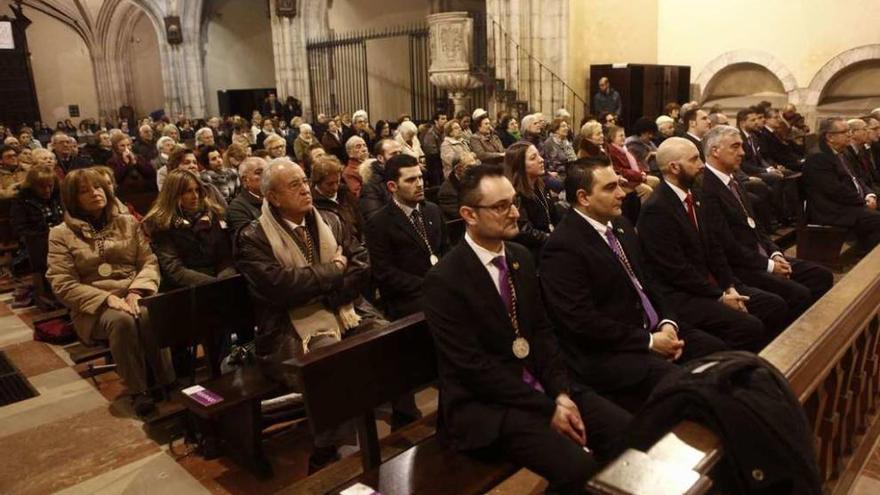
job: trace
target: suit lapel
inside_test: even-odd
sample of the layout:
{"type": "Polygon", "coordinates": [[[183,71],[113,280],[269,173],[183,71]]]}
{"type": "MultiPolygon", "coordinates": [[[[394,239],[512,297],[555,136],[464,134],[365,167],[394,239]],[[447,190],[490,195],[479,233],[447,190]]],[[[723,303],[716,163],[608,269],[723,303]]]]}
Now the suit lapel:
{"type": "MultiPolygon", "coordinates": [[[[513,336],[513,331],[508,314],[494,281],[477,255],[466,241],[462,240],[459,245],[463,252],[463,271],[469,275],[472,287],[478,301],[484,301],[490,311],[499,322],[498,329],[504,332],[509,332],[513,336]]],[[[508,258],[509,270],[514,271],[510,261],[508,258]]],[[[514,275],[514,286],[516,287],[516,279],[514,275]]],[[[508,255],[510,250],[505,249],[508,255]]]]}
{"type": "MultiPolygon", "coordinates": [[[[419,248],[427,253],[429,251],[421,237],[416,231],[415,227],[411,221],[406,216],[402,209],[398,207],[393,201],[388,204],[392,211],[392,218],[395,225],[413,240],[419,248]]],[[[425,220],[423,215],[423,222],[425,220]]]]}
{"type": "MultiPolygon", "coordinates": [[[[694,228],[682,202],[672,188],[664,181],[658,189],[665,197],[671,208],[676,221],[684,226],[684,230],[689,237],[699,241],[700,235],[694,228]]],[[[699,206],[695,206],[698,225],[702,225],[700,215],[699,206]]],[[[704,228],[699,231],[702,232],[704,228]]]]}
{"type": "Polygon", "coordinates": [[[625,276],[628,276],[625,272],[617,256],[605,240],[591,224],[575,212],[571,212],[571,214],[566,216],[566,221],[576,222],[576,230],[583,241],[584,248],[593,251],[584,253],[588,258],[593,256],[596,252],[606,263],[613,266],[625,276]],[[567,220],[570,216],[571,220],[567,220]]]}

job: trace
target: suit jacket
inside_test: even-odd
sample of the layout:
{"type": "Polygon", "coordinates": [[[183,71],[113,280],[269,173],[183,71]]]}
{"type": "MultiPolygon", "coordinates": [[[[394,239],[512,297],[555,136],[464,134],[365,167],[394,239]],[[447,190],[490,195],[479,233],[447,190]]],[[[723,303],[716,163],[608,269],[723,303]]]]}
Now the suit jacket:
{"type": "Polygon", "coordinates": [[[555,410],[555,397],[561,392],[569,392],[574,385],[569,380],[558,344],[544,309],[533,261],[525,248],[514,243],[504,243],[507,261],[517,296],[520,334],[531,344],[528,358],[518,359],[513,355],[511,347],[515,334],[509,316],[493,280],[469,244],[465,241],[459,243],[426,275],[424,287],[424,310],[434,338],[438,361],[440,396],[438,430],[455,448],[474,449],[488,446],[495,441],[508,410],[521,410],[536,413],[550,420],[555,410]],[[540,393],[522,380],[524,367],[539,380],[546,392],[540,393]]]}
{"type": "Polygon", "coordinates": [[[743,147],[745,154],[742,161],[741,169],[749,175],[752,176],[767,172],[765,163],[763,159],[763,154],[755,132],[751,133],[751,141],[741,129],[740,132],[743,142],[743,147]]]}
{"type": "MultiPolygon", "coordinates": [[[[371,262],[373,277],[388,308],[389,316],[396,319],[422,310],[420,301],[424,276],[431,267],[430,258],[431,253],[411,222],[395,202],[391,201],[368,220],[366,233],[371,262]]],[[[438,206],[430,202],[424,202],[420,208],[432,251],[439,258],[446,248],[445,237],[445,224],[438,206]]]]}
{"type": "Polygon", "coordinates": [[[672,290],[694,296],[719,298],[725,289],[736,282],[720,244],[712,230],[711,220],[704,213],[699,196],[695,193],[695,207],[699,231],[694,228],[678,196],[664,180],[642,207],[637,227],[643,252],[650,268],[662,282],[672,290]],[[718,283],[714,285],[709,279],[710,273],[718,283]]]}
{"type": "Polygon", "coordinates": [[[877,192],[879,187],[872,153],[861,146],[850,145],[846,149],[843,154],[849,165],[851,171],[866,185],[871,188],[871,192],[877,192]]]}
{"type": "Polygon", "coordinates": [[[803,177],[805,188],[807,206],[806,211],[807,220],[812,223],[850,227],[854,226],[858,217],[865,206],[864,196],[872,191],[858,177],[851,174],[831,150],[815,153],[807,157],[803,169],[803,177]],[[862,187],[863,195],[859,192],[853,180],[858,181],[862,187]]]}
{"type": "Polygon", "coordinates": [[[682,135],[682,137],[692,142],[697,148],[699,152],[701,160],[705,163],[705,157],[703,148],[703,144],[701,140],[698,140],[691,135],[686,132],[682,135]]]}
{"type": "Polygon", "coordinates": [[[775,133],[764,127],[752,134],[756,140],[759,148],[764,156],[771,161],[784,166],[792,170],[800,171],[802,167],[801,157],[793,150],[775,133]]]}
{"type": "MultiPolygon", "coordinates": [[[[644,310],[639,296],[623,266],[602,236],[578,212],[569,212],[551,235],[542,252],[541,265],[541,283],[545,297],[547,309],[569,361],[569,365],[581,381],[600,390],[624,387],[641,381],[649,370],[645,366],[645,354],[649,353],[650,333],[645,326],[644,310]]],[[[615,234],[621,244],[631,266],[659,317],[674,319],[671,308],[667,307],[659,289],[642,268],[642,256],[636,235],[629,222],[622,216],[612,222],[615,234]]]]}
{"type": "Polygon", "coordinates": [[[705,170],[702,177],[701,194],[704,209],[724,249],[730,267],[759,270],[766,270],[768,257],[759,253],[758,244],[764,249],[767,255],[781,250],[766,234],[757,223],[753,229],[748,222],[749,217],[756,221],[755,213],[748,195],[744,189],[740,188],[743,205],[742,207],[733,192],[711,171],[705,170]]]}

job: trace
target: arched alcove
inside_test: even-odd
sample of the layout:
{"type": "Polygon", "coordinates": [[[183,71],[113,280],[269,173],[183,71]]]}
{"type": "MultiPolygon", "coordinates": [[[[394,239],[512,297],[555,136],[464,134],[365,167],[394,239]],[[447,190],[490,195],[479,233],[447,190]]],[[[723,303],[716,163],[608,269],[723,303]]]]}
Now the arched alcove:
{"type": "Polygon", "coordinates": [[[707,107],[718,105],[726,111],[732,111],[756,104],[761,101],[770,101],[774,107],[783,107],[788,101],[788,95],[783,81],[766,67],[757,63],[747,62],[731,64],[717,72],[706,84],[703,94],[703,105],[707,107]]]}
{"type": "Polygon", "coordinates": [[[143,10],[137,9],[138,11],[132,24],[130,34],[124,42],[128,44],[128,60],[131,77],[133,96],[131,104],[134,108],[137,115],[144,115],[164,107],[165,99],[159,48],[159,41],[151,21],[143,10]]]}
{"type": "Polygon", "coordinates": [[[817,108],[818,112],[824,115],[841,115],[854,116],[863,114],[867,111],[880,106],[880,62],[880,58],[857,62],[838,71],[827,83],[820,93],[817,108]]]}

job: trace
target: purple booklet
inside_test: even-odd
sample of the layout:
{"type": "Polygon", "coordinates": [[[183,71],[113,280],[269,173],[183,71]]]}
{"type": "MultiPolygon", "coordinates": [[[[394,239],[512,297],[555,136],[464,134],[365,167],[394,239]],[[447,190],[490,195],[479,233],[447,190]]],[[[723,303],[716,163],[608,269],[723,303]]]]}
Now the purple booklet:
{"type": "Polygon", "coordinates": [[[221,402],[223,398],[217,394],[199,385],[195,385],[181,390],[181,392],[200,404],[207,407],[221,402]]]}

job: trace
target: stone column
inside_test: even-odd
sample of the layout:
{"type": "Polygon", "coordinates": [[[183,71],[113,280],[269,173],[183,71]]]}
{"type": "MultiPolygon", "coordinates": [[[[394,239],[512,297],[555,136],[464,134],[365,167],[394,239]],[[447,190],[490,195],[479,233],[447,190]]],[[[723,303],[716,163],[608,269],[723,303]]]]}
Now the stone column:
{"type": "Polygon", "coordinates": [[[427,16],[430,32],[430,57],[431,63],[429,68],[430,82],[440,88],[447,90],[454,103],[455,108],[454,113],[467,109],[467,92],[482,85],[481,79],[471,72],[472,53],[473,22],[467,12],[448,12],[427,16]]]}
{"type": "Polygon", "coordinates": [[[323,0],[301,0],[300,10],[295,17],[278,17],[276,9],[277,0],[270,0],[270,10],[276,86],[279,100],[283,102],[289,96],[293,96],[302,102],[303,110],[303,118],[307,121],[313,120],[310,92],[310,78],[306,46],[308,39],[323,36],[329,31],[326,17],[327,2],[323,0]]]}

